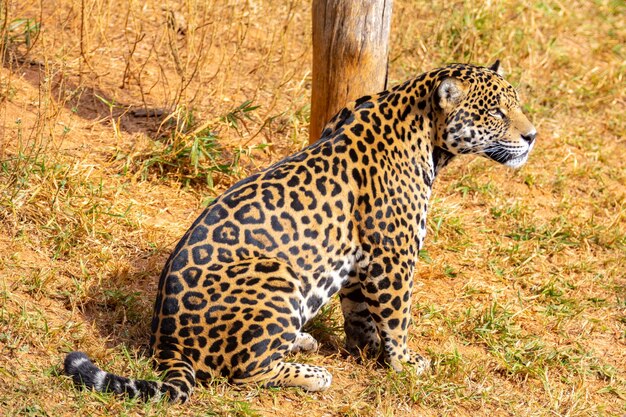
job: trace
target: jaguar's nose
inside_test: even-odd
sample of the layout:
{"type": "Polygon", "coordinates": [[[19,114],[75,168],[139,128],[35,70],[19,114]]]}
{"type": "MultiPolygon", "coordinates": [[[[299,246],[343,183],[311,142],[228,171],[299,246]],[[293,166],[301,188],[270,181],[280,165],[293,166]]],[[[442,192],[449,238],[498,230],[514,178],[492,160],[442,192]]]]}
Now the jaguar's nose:
{"type": "Polygon", "coordinates": [[[536,131],[534,131],[524,135],[521,135],[522,139],[528,143],[529,145],[533,143],[536,137],[536,131]]]}

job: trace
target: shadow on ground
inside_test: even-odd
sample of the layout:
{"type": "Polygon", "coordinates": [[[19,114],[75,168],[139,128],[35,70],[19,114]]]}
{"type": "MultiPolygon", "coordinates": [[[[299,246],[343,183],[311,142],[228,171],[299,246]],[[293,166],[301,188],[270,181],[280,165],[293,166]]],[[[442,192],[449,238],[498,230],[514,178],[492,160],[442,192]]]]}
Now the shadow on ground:
{"type": "Polygon", "coordinates": [[[117,102],[108,94],[97,86],[89,85],[92,80],[86,80],[76,76],[69,76],[61,70],[55,70],[38,61],[21,58],[4,61],[3,67],[11,72],[16,76],[28,82],[40,91],[49,88],[51,97],[55,99],[57,104],[62,106],[76,115],[88,121],[105,124],[110,124],[113,120],[120,131],[131,134],[142,133],[153,138],[163,137],[168,130],[164,122],[170,113],[167,109],[167,105],[160,107],[152,107],[140,102],[135,103],[117,102]],[[42,84],[50,80],[51,83],[49,87],[42,84]]]}

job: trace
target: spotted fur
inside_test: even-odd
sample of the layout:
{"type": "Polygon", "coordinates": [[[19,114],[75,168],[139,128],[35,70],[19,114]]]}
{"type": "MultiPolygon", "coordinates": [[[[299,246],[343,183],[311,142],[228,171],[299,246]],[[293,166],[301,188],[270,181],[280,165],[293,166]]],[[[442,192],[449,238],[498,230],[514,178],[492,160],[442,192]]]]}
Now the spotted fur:
{"type": "Polygon", "coordinates": [[[318,343],[301,329],[338,292],[345,321],[346,344],[349,351],[381,351],[385,362],[397,371],[408,363],[423,371],[429,362],[407,348],[413,274],[426,232],[426,216],[432,184],[438,172],[459,154],[477,154],[514,168],[524,164],[533,146],[536,130],[522,113],[516,91],[497,73],[498,63],[489,68],[457,64],[433,70],[381,93],[361,98],[339,112],[330,122],[319,141],[305,149],[240,182],[216,199],[196,220],[174,249],[161,274],[152,323],[151,349],[159,370],[164,373],[163,382],[132,380],[101,371],[81,352],[71,352],[65,360],[65,370],[75,381],[97,389],[147,398],[167,394],[171,400],[187,400],[196,384],[220,375],[236,383],[256,382],[267,386],[298,386],[312,391],[327,389],[333,377],[322,367],[284,361],[287,353],[298,350],[315,351],[318,343]]]}

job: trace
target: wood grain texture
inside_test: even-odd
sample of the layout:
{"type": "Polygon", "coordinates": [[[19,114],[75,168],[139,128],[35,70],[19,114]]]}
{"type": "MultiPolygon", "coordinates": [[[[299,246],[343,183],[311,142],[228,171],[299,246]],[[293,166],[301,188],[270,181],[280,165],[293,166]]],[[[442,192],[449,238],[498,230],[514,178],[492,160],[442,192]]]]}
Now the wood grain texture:
{"type": "Polygon", "coordinates": [[[392,0],[313,0],[313,32],[312,95],[310,129],[310,144],[318,139],[325,124],[335,113],[349,102],[367,94],[377,92],[386,88],[388,56],[388,46],[392,8],[392,0]]]}

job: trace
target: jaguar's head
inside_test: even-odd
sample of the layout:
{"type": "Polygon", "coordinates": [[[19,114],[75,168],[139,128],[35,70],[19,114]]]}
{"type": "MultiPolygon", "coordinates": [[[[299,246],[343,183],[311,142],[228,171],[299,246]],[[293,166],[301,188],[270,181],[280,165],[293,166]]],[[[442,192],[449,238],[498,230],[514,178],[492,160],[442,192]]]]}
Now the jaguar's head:
{"type": "Polygon", "coordinates": [[[489,67],[480,67],[465,65],[455,65],[448,67],[441,72],[435,85],[435,91],[433,95],[434,107],[438,112],[436,128],[437,132],[436,145],[453,154],[478,154],[510,167],[517,168],[524,164],[535,143],[536,129],[523,113],[517,92],[501,75],[499,61],[489,67]]]}

